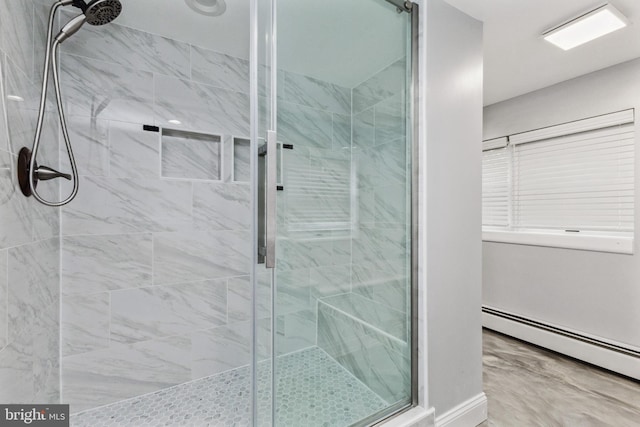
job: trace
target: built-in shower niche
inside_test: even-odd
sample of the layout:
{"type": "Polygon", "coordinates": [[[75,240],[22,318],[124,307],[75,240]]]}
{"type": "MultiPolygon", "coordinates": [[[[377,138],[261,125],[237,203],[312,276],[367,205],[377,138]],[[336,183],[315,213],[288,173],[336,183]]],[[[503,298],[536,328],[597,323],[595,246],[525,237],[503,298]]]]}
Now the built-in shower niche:
{"type": "Polygon", "coordinates": [[[219,135],[164,128],[162,132],[161,153],[161,176],[167,178],[191,179],[221,181],[221,157],[222,137],[219,135]]]}

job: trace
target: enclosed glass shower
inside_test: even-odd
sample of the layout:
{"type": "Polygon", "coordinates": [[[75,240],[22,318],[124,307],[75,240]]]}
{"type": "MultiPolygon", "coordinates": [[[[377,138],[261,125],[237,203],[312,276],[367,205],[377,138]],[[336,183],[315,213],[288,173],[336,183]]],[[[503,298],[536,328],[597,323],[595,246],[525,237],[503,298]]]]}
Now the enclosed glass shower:
{"type": "MultiPolygon", "coordinates": [[[[416,403],[415,284],[415,191],[414,92],[416,71],[417,5],[394,0],[307,1],[291,0],[229,0],[218,16],[196,13],[212,2],[198,1],[122,0],[123,14],[105,27],[86,26],[60,46],[61,90],[79,175],[77,198],[62,208],[45,207],[18,192],[15,166],[20,148],[31,144],[36,122],[49,0],[15,0],[0,3],[0,120],[0,191],[0,403],[69,403],[74,426],[334,426],[371,425],[416,403]]],[[[46,107],[40,152],[42,162],[67,172],[70,167],[53,102],[46,107]]],[[[71,183],[51,180],[39,183],[38,192],[54,201],[71,192],[71,183]]],[[[57,28],[78,13],[64,8],[57,28]]]]}

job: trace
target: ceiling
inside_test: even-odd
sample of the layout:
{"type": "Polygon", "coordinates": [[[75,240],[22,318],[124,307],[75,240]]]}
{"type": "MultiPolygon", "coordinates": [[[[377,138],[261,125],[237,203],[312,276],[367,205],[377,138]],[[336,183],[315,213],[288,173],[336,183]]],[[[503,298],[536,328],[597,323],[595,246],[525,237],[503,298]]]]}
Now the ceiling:
{"type": "Polygon", "coordinates": [[[190,9],[183,0],[122,0],[123,10],[116,23],[214,50],[234,56],[245,58],[249,58],[249,0],[226,0],[227,7],[225,13],[218,17],[213,17],[201,15],[190,9]]]}
{"type": "MultiPolygon", "coordinates": [[[[485,70],[485,106],[622,62],[640,57],[640,0],[610,0],[629,19],[631,26],[566,52],[542,40],[539,35],[547,29],[603,3],[598,0],[445,0],[450,4],[484,22],[485,70]]],[[[291,71],[312,76],[351,88],[403,54],[405,15],[398,14],[383,0],[278,0],[280,66],[291,71]]],[[[208,17],[196,14],[180,0],[122,0],[125,9],[118,23],[243,58],[249,57],[249,0],[226,0],[227,10],[221,17],[208,17]]]]}
{"type": "Polygon", "coordinates": [[[640,0],[610,0],[632,23],[628,27],[566,52],[541,39],[539,35],[547,29],[603,4],[605,1],[581,0],[446,0],[451,5],[484,22],[484,100],[487,105],[532,91],[629,60],[640,57],[640,0]]]}
{"type": "MultiPolygon", "coordinates": [[[[300,73],[351,88],[360,83],[404,55],[406,33],[409,23],[408,14],[398,14],[395,8],[384,0],[278,0],[278,29],[279,67],[289,71],[300,73]]],[[[200,15],[188,8],[183,0],[122,0],[123,11],[117,23],[175,39],[241,58],[249,58],[249,25],[250,19],[249,0],[226,0],[227,10],[222,16],[214,17],[200,15]]]]}

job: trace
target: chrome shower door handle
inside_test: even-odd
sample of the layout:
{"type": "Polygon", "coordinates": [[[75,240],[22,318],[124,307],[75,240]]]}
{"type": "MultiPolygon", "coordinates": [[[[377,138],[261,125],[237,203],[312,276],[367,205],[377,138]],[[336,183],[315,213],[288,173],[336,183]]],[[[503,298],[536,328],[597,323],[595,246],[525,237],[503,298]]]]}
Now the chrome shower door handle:
{"type": "Polygon", "coordinates": [[[259,221],[258,228],[258,263],[264,263],[266,268],[274,268],[276,257],[275,251],[276,246],[277,212],[277,133],[274,131],[267,131],[267,135],[265,143],[259,148],[258,171],[259,177],[258,200],[259,205],[258,210],[259,221]]]}

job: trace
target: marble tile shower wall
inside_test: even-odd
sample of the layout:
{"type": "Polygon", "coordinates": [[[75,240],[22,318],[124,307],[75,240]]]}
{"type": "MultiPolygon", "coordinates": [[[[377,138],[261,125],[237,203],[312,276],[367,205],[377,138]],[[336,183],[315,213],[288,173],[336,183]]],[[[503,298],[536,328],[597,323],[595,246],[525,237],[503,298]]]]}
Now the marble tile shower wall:
{"type": "Polygon", "coordinates": [[[293,144],[294,150],[283,150],[284,172],[283,179],[284,191],[279,194],[279,209],[277,274],[277,353],[282,354],[315,345],[317,332],[317,299],[351,291],[351,199],[350,195],[351,165],[351,92],[348,88],[283,71],[279,84],[278,134],[280,142],[293,144]]]}
{"type": "Polygon", "coordinates": [[[248,62],[160,36],[113,24],[102,28],[87,26],[64,44],[61,59],[63,86],[81,179],[81,189],[76,201],[62,209],[61,331],[63,400],[71,404],[73,412],[95,407],[249,364],[250,360],[250,188],[247,182],[232,181],[233,138],[249,136],[248,62]],[[143,124],[171,127],[169,119],[181,120],[180,129],[214,136],[202,139],[144,131],[143,124]]]}
{"type": "MultiPolygon", "coordinates": [[[[232,138],[249,136],[248,61],[114,24],[103,28],[87,26],[63,45],[62,64],[63,88],[82,181],[78,199],[62,210],[62,397],[76,412],[242,366],[250,363],[250,188],[247,182],[235,182],[248,176],[246,169],[232,171],[233,164],[249,166],[232,152],[240,153],[232,138]],[[165,126],[170,118],[182,121],[180,129],[221,136],[221,169],[206,168],[201,159],[216,155],[220,147],[209,150],[195,139],[191,147],[175,138],[141,130],[144,123],[165,126]]],[[[315,345],[315,297],[341,291],[349,284],[349,237],[328,232],[319,237],[316,233],[287,234],[279,246],[287,260],[280,263],[284,273],[278,322],[278,345],[280,354],[315,345]],[[339,289],[318,287],[322,291],[312,294],[310,286],[339,264],[344,274],[339,289]]],[[[327,164],[328,170],[349,167],[349,156],[340,149],[350,143],[350,90],[289,73],[283,73],[280,98],[284,110],[281,141],[296,144],[285,161],[319,164],[326,152],[335,152],[336,165],[327,164]]],[[[270,322],[265,292],[257,297],[265,304],[258,327],[267,332],[270,322]]]]}
{"type": "Polygon", "coordinates": [[[321,299],[318,310],[318,344],[349,371],[388,402],[393,403],[409,397],[410,367],[408,307],[410,290],[408,225],[409,177],[410,166],[406,133],[406,117],[405,60],[399,60],[356,87],[352,91],[353,110],[352,159],[355,192],[352,196],[356,202],[351,240],[352,249],[350,269],[352,293],[321,299]]]}
{"type": "Polygon", "coordinates": [[[352,274],[353,292],[385,305],[399,312],[407,313],[409,301],[409,251],[408,240],[410,213],[408,208],[410,200],[410,163],[408,153],[406,111],[406,62],[401,58],[353,89],[353,161],[357,183],[357,220],[352,239],[353,251],[352,274]]]}
{"type": "MultiPolygon", "coordinates": [[[[0,1],[0,401],[4,403],[55,403],[60,401],[59,372],[60,363],[58,338],[59,322],[59,210],[42,206],[32,198],[27,199],[20,193],[16,180],[16,156],[22,146],[31,146],[35,128],[41,81],[40,74],[45,36],[42,26],[47,17],[47,8],[38,1],[24,0],[0,1]]],[[[49,113],[45,121],[42,140],[44,145],[38,156],[39,164],[58,165],[57,139],[57,118],[48,104],[49,113]]],[[[56,200],[60,195],[56,184],[44,183],[38,188],[43,197],[56,200]]]]}

